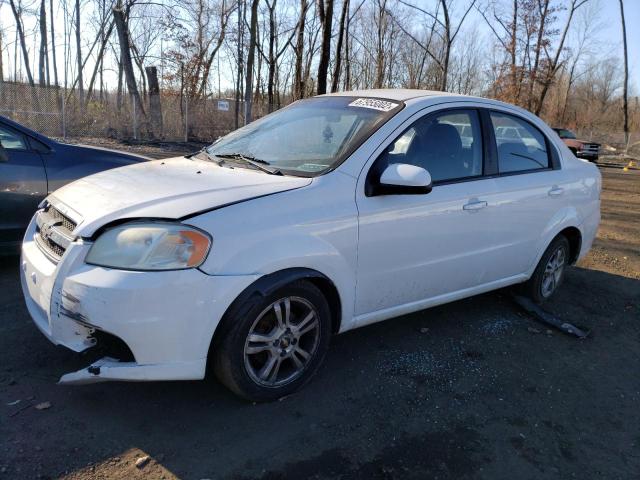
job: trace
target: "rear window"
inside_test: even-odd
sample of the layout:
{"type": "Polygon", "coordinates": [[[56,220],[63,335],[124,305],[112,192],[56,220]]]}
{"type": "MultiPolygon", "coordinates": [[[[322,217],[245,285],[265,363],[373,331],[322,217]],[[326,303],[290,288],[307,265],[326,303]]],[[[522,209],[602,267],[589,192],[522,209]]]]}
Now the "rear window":
{"type": "Polygon", "coordinates": [[[499,173],[509,173],[550,168],[549,154],[545,137],[537,128],[525,120],[515,116],[498,112],[490,112],[491,119],[495,135],[498,153],[498,167],[499,173]]]}

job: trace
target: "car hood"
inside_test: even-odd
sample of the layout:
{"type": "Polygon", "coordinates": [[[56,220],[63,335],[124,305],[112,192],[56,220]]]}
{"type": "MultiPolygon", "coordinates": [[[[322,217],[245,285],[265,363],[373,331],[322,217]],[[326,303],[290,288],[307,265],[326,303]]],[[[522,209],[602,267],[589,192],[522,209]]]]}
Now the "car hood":
{"type": "Polygon", "coordinates": [[[145,162],[102,172],[81,179],[60,188],[46,199],[78,224],[73,233],[82,236],[90,236],[99,228],[115,220],[141,218],[177,219],[253,198],[302,187],[311,183],[311,178],[273,175],[252,169],[223,167],[211,162],[190,158],[177,158],[145,162]]]}

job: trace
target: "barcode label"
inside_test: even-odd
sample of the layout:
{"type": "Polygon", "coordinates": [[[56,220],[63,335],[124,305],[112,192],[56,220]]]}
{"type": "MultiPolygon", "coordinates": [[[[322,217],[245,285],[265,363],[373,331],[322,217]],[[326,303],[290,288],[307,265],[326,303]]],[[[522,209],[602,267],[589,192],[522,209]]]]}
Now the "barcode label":
{"type": "Polygon", "coordinates": [[[399,105],[393,102],[371,98],[359,98],[349,104],[349,106],[356,107],[368,108],[377,110],[387,112],[393,109],[399,105]]]}

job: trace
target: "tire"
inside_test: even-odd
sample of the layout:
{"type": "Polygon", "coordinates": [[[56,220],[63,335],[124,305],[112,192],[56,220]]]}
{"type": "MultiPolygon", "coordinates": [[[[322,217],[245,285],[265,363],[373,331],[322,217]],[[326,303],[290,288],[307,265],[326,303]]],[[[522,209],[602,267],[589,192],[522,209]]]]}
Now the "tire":
{"type": "Polygon", "coordinates": [[[292,394],[306,383],[319,368],[328,349],[331,335],[331,314],[329,304],[320,290],[309,281],[299,280],[278,289],[266,296],[255,294],[246,301],[236,300],[222,320],[222,337],[213,346],[213,369],[218,379],[233,392],[247,400],[257,402],[268,402],[292,394]]]}
{"type": "Polygon", "coordinates": [[[541,304],[550,299],[557,291],[563,280],[570,255],[570,247],[567,238],[563,235],[558,235],[551,243],[542,256],[532,276],[523,286],[523,293],[529,297],[537,304],[541,304]]]}

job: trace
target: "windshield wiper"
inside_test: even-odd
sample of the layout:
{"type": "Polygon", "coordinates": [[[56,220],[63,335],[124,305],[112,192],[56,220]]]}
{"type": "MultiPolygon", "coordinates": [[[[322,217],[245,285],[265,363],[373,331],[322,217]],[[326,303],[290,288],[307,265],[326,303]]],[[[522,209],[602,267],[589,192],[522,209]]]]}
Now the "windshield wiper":
{"type": "Polygon", "coordinates": [[[207,151],[206,147],[196,152],[186,155],[185,154],[185,158],[190,158],[195,157],[199,155],[203,155],[206,159],[207,160],[215,163],[220,164],[224,163],[223,160],[217,160],[214,155],[212,155],[207,151]]]}
{"type": "Polygon", "coordinates": [[[283,175],[279,169],[266,167],[270,165],[267,161],[250,156],[239,153],[230,153],[228,154],[215,154],[216,157],[223,159],[228,159],[239,160],[246,163],[251,165],[256,168],[267,173],[274,175],[283,175]]]}

